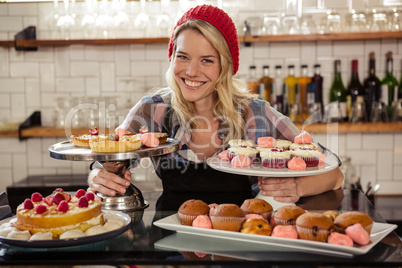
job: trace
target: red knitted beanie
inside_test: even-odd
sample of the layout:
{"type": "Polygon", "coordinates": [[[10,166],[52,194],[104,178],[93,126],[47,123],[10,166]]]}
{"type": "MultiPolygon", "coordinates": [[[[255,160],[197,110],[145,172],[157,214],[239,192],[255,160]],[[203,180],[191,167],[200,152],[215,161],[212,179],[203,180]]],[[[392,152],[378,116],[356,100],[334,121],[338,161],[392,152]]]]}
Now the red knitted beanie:
{"type": "MultiPolygon", "coordinates": [[[[233,67],[233,75],[237,73],[239,65],[239,45],[237,31],[234,23],[227,13],[220,9],[214,6],[210,5],[199,5],[187,11],[178,21],[174,29],[174,30],[185,22],[189,20],[198,19],[206,21],[210,23],[216,27],[220,31],[224,37],[230,49],[232,57],[233,67]]],[[[174,31],[169,42],[168,55],[170,60],[173,51],[174,31]]]]}

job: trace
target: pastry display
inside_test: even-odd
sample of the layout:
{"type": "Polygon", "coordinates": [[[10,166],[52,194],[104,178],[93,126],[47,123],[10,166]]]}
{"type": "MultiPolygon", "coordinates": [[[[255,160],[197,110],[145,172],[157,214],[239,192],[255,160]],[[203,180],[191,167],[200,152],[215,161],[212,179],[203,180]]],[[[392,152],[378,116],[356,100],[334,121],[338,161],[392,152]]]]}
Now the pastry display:
{"type": "Polygon", "coordinates": [[[24,202],[17,207],[16,212],[16,217],[8,222],[0,225],[0,236],[12,239],[25,240],[42,240],[65,239],[93,235],[94,233],[88,230],[94,227],[98,229],[100,227],[104,228],[103,232],[114,230],[123,226],[124,222],[112,212],[103,213],[101,209],[101,201],[91,192],[87,192],[81,189],[73,194],[66,193],[62,188],[57,188],[51,195],[44,197],[38,192],[33,193],[30,198],[26,198],[24,202]],[[111,228],[107,229],[103,226],[110,221],[117,223],[111,228]]]}
{"type": "MultiPolygon", "coordinates": [[[[218,156],[221,161],[229,161],[232,167],[239,168],[246,168],[251,166],[252,164],[261,165],[261,167],[273,169],[283,169],[287,168],[293,170],[302,171],[309,167],[315,167],[324,162],[325,161],[325,157],[318,148],[317,144],[313,142],[312,138],[308,133],[303,131],[299,135],[295,137],[294,142],[287,140],[273,138],[268,136],[262,137],[258,137],[257,142],[250,140],[235,139],[228,142],[229,146],[227,149],[219,153],[218,156]],[[240,155],[245,155],[251,159],[251,163],[249,165],[247,160],[242,158],[243,162],[238,160],[233,161],[234,158],[240,155]],[[293,158],[299,158],[291,162],[290,162],[293,158]]],[[[252,168],[257,167],[253,165],[252,168]]]]}
{"type": "Polygon", "coordinates": [[[344,214],[348,220],[353,215],[352,219],[361,218],[365,218],[364,223],[368,223],[372,222],[371,218],[366,214],[358,211],[345,212],[338,215],[336,211],[314,212],[309,212],[298,206],[284,206],[275,211],[270,221],[261,215],[268,213],[272,213],[272,205],[261,199],[248,199],[244,200],[241,206],[229,203],[217,204],[215,203],[207,204],[201,200],[190,199],[184,202],[179,209],[178,217],[181,225],[187,225],[190,227],[235,232],[289,239],[299,239],[350,247],[366,245],[370,243],[370,235],[362,224],[358,223],[349,225],[345,228],[344,233],[339,232],[335,226],[334,219],[336,220],[344,214]],[[192,218],[191,223],[186,223],[182,221],[183,212],[197,214],[192,218]]]}

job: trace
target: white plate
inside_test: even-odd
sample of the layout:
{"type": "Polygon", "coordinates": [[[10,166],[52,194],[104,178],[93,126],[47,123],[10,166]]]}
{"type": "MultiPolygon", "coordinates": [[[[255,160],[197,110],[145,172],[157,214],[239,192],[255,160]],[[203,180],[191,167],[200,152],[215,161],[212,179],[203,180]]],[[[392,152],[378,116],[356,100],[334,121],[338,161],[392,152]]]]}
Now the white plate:
{"type": "Polygon", "coordinates": [[[229,161],[220,159],[217,155],[212,157],[207,160],[207,164],[214,169],[224,172],[241,175],[258,176],[269,177],[296,177],[303,176],[316,175],[326,173],[338,167],[338,161],[335,155],[331,154],[328,154],[324,162],[315,167],[308,167],[302,171],[295,170],[291,170],[287,168],[269,168],[263,167],[260,163],[252,164],[250,167],[244,168],[233,167],[229,161]]]}
{"type": "MultiPolygon", "coordinates": [[[[22,247],[46,248],[59,247],[74,246],[92,243],[104,240],[110,238],[114,237],[124,232],[129,228],[131,221],[131,217],[123,212],[113,211],[103,211],[106,213],[115,213],[124,223],[123,227],[108,232],[96,235],[82,237],[78,238],[64,239],[42,240],[21,240],[8,238],[0,236],[0,242],[10,245],[22,247]]],[[[15,216],[10,218],[0,221],[0,225],[8,222],[17,217],[15,216]]]]}
{"type": "Polygon", "coordinates": [[[190,226],[181,225],[178,214],[175,214],[154,222],[154,225],[165,229],[187,234],[238,241],[240,242],[245,241],[262,245],[271,246],[273,245],[320,254],[323,253],[327,254],[330,253],[342,255],[360,255],[365,254],[391,232],[398,227],[397,225],[374,222],[370,238],[370,244],[363,246],[358,246],[350,247],[319,242],[299,239],[290,239],[242,233],[211,229],[198,228],[190,226]]]}

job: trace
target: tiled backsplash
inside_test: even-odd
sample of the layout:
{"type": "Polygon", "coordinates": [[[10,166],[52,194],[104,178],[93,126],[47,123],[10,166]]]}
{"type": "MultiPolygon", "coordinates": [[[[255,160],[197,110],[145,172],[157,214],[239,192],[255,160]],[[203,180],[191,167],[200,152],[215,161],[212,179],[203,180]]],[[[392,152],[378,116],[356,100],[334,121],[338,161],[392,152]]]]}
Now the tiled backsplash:
{"type": "MultiPolygon", "coordinates": [[[[0,47],[0,121],[25,118],[38,109],[42,112],[42,121],[44,125],[54,125],[56,99],[89,96],[117,96],[116,115],[121,117],[125,115],[128,106],[132,105],[153,88],[164,86],[164,73],[168,67],[167,52],[167,44],[139,44],[133,45],[98,46],[80,45],[53,47],[40,47],[35,52],[21,52],[11,48],[0,47]]],[[[368,54],[372,51],[376,52],[377,66],[377,75],[383,78],[385,67],[385,54],[389,51],[393,51],[394,61],[394,73],[399,79],[401,70],[402,50],[402,38],[378,40],[287,42],[271,43],[254,43],[249,48],[241,44],[239,77],[246,77],[249,64],[257,65],[258,75],[262,74],[262,65],[270,65],[272,71],[275,65],[295,64],[297,76],[301,64],[308,64],[311,74],[313,64],[320,63],[324,82],[324,93],[326,97],[332,81],[333,63],[335,59],[341,59],[342,75],[345,86],[350,78],[350,61],[355,58],[359,60],[359,75],[361,80],[366,77],[368,66],[368,54]]],[[[351,157],[358,176],[362,178],[362,184],[366,185],[368,181],[381,183],[380,194],[402,194],[402,134],[375,134],[358,133],[354,134],[326,135],[322,134],[314,135],[315,139],[329,146],[343,156],[351,157]]],[[[0,142],[0,175],[2,179],[0,191],[4,191],[7,186],[30,175],[80,174],[87,173],[89,163],[83,162],[55,160],[49,157],[48,147],[64,138],[32,138],[21,142],[17,138],[1,137],[0,142]]],[[[50,32],[41,15],[47,10],[41,5],[53,5],[49,3],[40,3],[10,4],[0,3],[0,40],[12,40],[15,33],[30,25],[38,25],[39,38],[45,38],[50,32]]],[[[301,3],[304,10],[322,12],[332,8],[347,11],[360,5],[361,9],[386,5],[391,1],[372,0],[368,1],[325,1],[305,0],[301,3]]],[[[238,22],[251,15],[262,15],[268,7],[284,11],[288,6],[279,1],[246,1],[251,4],[238,11],[238,22]]],[[[135,170],[134,180],[157,180],[149,161],[145,160],[143,165],[149,167],[135,170]]],[[[402,2],[392,1],[393,5],[401,6],[402,2]]],[[[291,0],[282,2],[297,3],[291,0]]]]}

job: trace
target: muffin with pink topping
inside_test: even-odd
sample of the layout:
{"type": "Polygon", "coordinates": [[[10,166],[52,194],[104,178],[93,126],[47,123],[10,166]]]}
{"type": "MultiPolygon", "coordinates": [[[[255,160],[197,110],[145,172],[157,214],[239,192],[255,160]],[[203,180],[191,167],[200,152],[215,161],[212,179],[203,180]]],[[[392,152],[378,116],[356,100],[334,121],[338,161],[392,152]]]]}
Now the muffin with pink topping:
{"type": "Polygon", "coordinates": [[[314,167],[318,165],[321,154],[319,151],[312,149],[305,148],[303,149],[294,149],[290,151],[292,157],[297,157],[303,159],[306,164],[306,167],[314,167]]]}
{"type": "Polygon", "coordinates": [[[249,156],[252,162],[253,163],[257,161],[257,156],[259,152],[257,149],[251,148],[250,147],[244,148],[234,148],[230,147],[228,150],[229,160],[232,161],[235,156],[240,155],[244,155],[249,156]]]}
{"type": "Polygon", "coordinates": [[[210,207],[206,203],[201,200],[193,199],[191,199],[186,201],[179,207],[178,214],[180,219],[180,223],[183,225],[187,225],[191,226],[196,217],[200,215],[209,215],[210,207]]]}
{"type": "Polygon", "coordinates": [[[229,145],[229,146],[233,148],[254,148],[256,147],[256,143],[252,140],[237,139],[233,139],[228,141],[229,145]]]}
{"type": "Polygon", "coordinates": [[[277,148],[273,148],[270,150],[265,150],[260,152],[260,154],[261,162],[262,166],[269,168],[286,168],[287,166],[287,162],[291,159],[291,155],[289,151],[277,148]]]}

